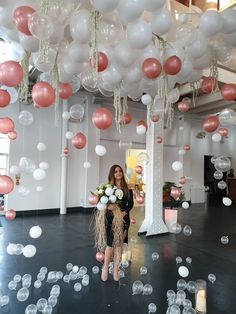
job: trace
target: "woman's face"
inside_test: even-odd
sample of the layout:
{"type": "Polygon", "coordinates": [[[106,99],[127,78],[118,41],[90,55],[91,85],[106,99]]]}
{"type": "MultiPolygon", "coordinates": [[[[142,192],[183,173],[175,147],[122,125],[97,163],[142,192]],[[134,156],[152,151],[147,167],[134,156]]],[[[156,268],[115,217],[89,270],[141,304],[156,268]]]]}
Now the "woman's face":
{"type": "Polygon", "coordinates": [[[121,180],[123,177],[123,173],[120,167],[116,167],[115,170],[114,174],[115,180],[121,180]]]}

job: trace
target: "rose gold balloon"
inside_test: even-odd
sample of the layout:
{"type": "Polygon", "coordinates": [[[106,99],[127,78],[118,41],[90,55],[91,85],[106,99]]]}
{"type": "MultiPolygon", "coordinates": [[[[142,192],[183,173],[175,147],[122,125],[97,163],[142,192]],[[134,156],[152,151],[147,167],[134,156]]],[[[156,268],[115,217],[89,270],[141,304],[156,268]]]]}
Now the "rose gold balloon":
{"type": "Polygon", "coordinates": [[[147,131],[148,128],[147,123],[143,120],[139,120],[136,125],[136,127],[143,125],[146,129],[147,131]]]}
{"type": "Polygon", "coordinates": [[[80,132],[76,134],[72,139],[72,144],[75,148],[80,149],[84,148],[87,142],[86,136],[82,133],[80,132]]]}
{"type": "Polygon", "coordinates": [[[13,21],[17,29],[18,30],[28,36],[32,35],[28,27],[28,21],[29,17],[36,11],[34,9],[28,6],[21,6],[17,8],[16,8],[13,14],[13,21]]]}
{"type": "Polygon", "coordinates": [[[14,187],[14,183],[12,179],[9,176],[5,175],[0,175],[0,194],[8,194],[12,191],[14,187]]]}
{"type": "Polygon", "coordinates": [[[64,148],[63,152],[65,152],[63,153],[67,155],[69,153],[69,149],[66,147],[67,148],[64,148]]]}
{"type": "MultiPolygon", "coordinates": [[[[99,52],[98,59],[97,72],[101,72],[105,70],[107,68],[108,64],[108,58],[106,54],[102,52],[99,52]]],[[[93,57],[90,61],[91,66],[94,67],[95,67],[96,63],[95,65],[95,60],[93,57]]]]}
{"type": "Polygon", "coordinates": [[[104,256],[105,258],[104,253],[101,252],[97,252],[96,255],[96,259],[97,261],[102,263],[104,260],[104,256]]]}
{"type": "Polygon", "coordinates": [[[8,132],[8,138],[12,140],[15,140],[17,138],[17,134],[16,131],[10,131],[12,132],[8,132]]]}
{"type": "Polygon", "coordinates": [[[219,124],[219,118],[216,116],[208,116],[208,117],[204,119],[203,124],[203,129],[205,132],[209,132],[209,133],[213,132],[218,128],[219,124]]]}
{"type": "Polygon", "coordinates": [[[221,90],[222,97],[226,100],[235,100],[236,98],[236,84],[230,83],[232,84],[226,84],[222,85],[221,90]]]}
{"type": "Polygon", "coordinates": [[[159,76],[160,76],[162,70],[162,66],[160,62],[157,59],[153,58],[147,58],[143,63],[142,67],[142,71],[145,77],[147,77],[149,79],[155,79],[159,76]]]}
{"type": "Polygon", "coordinates": [[[201,88],[204,93],[210,93],[215,90],[218,83],[217,79],[213,77],[207,77],[203,78],[203,79],[201,83],[201,88]]]}
{"type": "Polygon", "coordinates": [[[108,109],[104,108],[98,108],[94,113],[93,111],[92,120],[93,124],[99,129],[104,130],[108,128],[112,125],[112,114],[108,109]]]}
{"type": "Polygon", "coordinates": [[[162,137],[158,136],[157,139],[157,143],[160,144],[164,141],[163,140],[162,137]]]}
{"type": "Polygon", "coordinates": [[[0,118],[0,132],[4,134],[8,134],[6,133],[13,131],[15,127],[14,123],[11,119],[7,117],[2,117],[4,118],[0,118]]]}
{"type": "Polygon", "coordinates": [[[189,144],[185,144],[183,148],[185,151],[189,151],[190,149],[190,145],[189,144]]]}
{"type": "Polygon", "coordinates": [[[5,218],[9,220],[14,220],[16,216],[16,211],[12,209],[8,210],[5,212],[5,218]]]}
{"type": "Polygon", "coordinates": [[[96,195],[91,194],[88,199],[89,203],[92,205],[97,205],[98,201],[98,196],[96,195]]]}
{"type": "Polygon", "coordinates": [[[129,112],[125,112],[120,118],[120,121],[118,122],[125,124],[125,125],[130,123],[132,121],[132,117],[130,113],[129,112]]]}
{"type": "Polygon", "coordinates": [[[138,165],[135,167],[135,171],[137,174],[141,174],[143,171],[143,170],[142,166],[138,165]]]}
{"type": "Polygon", "coordinates": [[[59,94],[60,98],[65,99],[67,99],[71,97],[73,93],[71,84],[67,83],[61,83],[60,81],[59,86],[59,94]]]}
{"type": "Polygon", "coordinates": [[[228,134],[229,133],[227,128],[219,128],[218,131],[219,134],[223,137],[227,136],[228,134]]]}
{"type": "Polygon", "coordinates": [[[55,100],[55,92],[51,85],[46,82],[39,82],[35,84],[34,85],[32,91],[32,98],[34,103],[35,103],[40,107],[48,107],[53,104],[53,103],[55,100]]]}
{"type": "Polygon", "coordinates": [[[163,67],[164,72],[169,75],[175,75],[179,72],[180,72],[182,66],[182,62],[178,56],[174,55],[172,56],[171,56],[165,60],[163,67]]]}
{"type": "Polygon", "coordinates": [[[7,61],[0,64],[0,84],[7,85],[5,86],[11,87],[16,86],[22,81],[23,77],[23,70],[21,66],[18,62],[14,61],[7,61]]]}
{"type": "Polygon", "coordinates": [[[178,110],[183,113],[187,112],[189,109],[189,104],[181,101],[181,102],[178,103],[178,110]]]}
{"type": "Polygon", "coordinates": [[[11,97],[7,90],[0,89],[0,107],[3,108],[9,105],[11,98],[11,97]]]}
{"type": "Polygon", "coordinates": [[[130,219],[131,224],[136,224],[136,219],[135,218],[131,218],[131,221],[130,219]]]}
{"type": "Polygon", "coordinates": [[[137,203],[139,204],[143,204],[145,199],[144,198],[143,196],[139,195],[137,195],[136,198],[137,203]]]}
{"type": "Polygon", "coordinates": [[[186,180],[184,176],[183,176],[179,178],[179,183],[183,185],[186,183],[186,180]]]}
{"type": "Polygon", "coordinates": [[[158,114],[153,114],[151,117],[152,122],[158,122],[160,118],[158,114]]]}
{"type": "Polygon", "coordinates": [[[172,187],[171,190],[170,194],[172,198],[173,196],[174,199],[178,199],[179,198],[181,194],[181,190],[180,189],[176,187],[172,187]]]}

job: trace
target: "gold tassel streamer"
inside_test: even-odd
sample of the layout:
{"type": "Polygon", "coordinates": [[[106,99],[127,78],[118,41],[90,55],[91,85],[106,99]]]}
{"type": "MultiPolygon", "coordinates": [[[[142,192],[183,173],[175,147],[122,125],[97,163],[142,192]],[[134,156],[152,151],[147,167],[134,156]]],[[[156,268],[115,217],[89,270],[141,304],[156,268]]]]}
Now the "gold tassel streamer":
{"type": "Polygon", "coordinates": [[[20,84],[18,94],[19,92],[19,98],[20,102],[27,103],[28,99],[29,87],[29,61],[31,53],[26,51],[25,52],[23,59],[22,58],[21,64],[23,71],[23,79],[21,83],[20,84]]]}
{"type": "Polygon", "coordinates": [[[217,59],[214,52],[212,52],[212,55],[210,67],[210,76],[212,79],[212,93],[213,93],[219,90],[218,81],[219,75],[217,59]]]}
{"type": "MultiPolygon", "coordinates": [[[[56,63],[55,64],[52,71],[51,72],[51,84],[52,86],[55,90],[55,100],[54,105],[55,117],[55,121],[54,119],[55,126],[58,126],[59,116],[59,82],[59,76],[58,67],[56,63]]],[[[57,58],[56,59],[57,61],[57,58]]]]}
{"type": "Polygon", "coordinates": [[[113,105],[115,109],[115,116],[116,126],[118,131],[121,132],[121,129],[120,118],[122,115],[122,107],[121,100],[120,85],[119,85],[115,88],[114,93],[114,100],[113,105]]]}

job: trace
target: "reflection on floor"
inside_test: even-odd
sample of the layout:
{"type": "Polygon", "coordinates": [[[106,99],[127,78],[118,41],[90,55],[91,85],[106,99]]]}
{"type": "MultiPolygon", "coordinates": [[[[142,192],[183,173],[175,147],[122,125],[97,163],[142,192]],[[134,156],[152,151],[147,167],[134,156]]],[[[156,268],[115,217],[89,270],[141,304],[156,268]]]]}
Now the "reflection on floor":
{"type": "MultiPolygon", "coordinates": [[[[108,283],[101,283],[99,275],[93,275],[91,271],[92,266],[96,265],[101,266],[95,259],[95,250],[93,246],[93,235],[90,229],[91,215],[81,214],[70,214],[66,216],[48,215],[37,217],[20,217],[11,222],[1,219],[4,230],[4,234],[0,236],[0,289],[4,295],[10,295],[10,305],[0,309],[1,313],[23,314],[27,305],[31,303],[36,303],[39,298],[48,298],[52,284],[45,283],[38,290],[31,286],[29,299],[24,302],[17,302],[16,297],[16,291],[10,291],[6,286],[16,273],[22,274],[31,273],[34,281],[41,266],[47,266],[49,270],[65,271],[65,265],[70,262],[76,265],[87,267],[91,277],[89,286],[82,288],[81,292],[77,293],[73,290],[74,281],[67,285],[62,281],[57,282],[61,285],[61,294],[53,313],[66,314],[82,313],[86,314],[127,313],[146,314],[149,303],[154,302],[157,306],[157,313],[164,314],[167,308],[166,293],[168,289],[176,290],[176,283],[179,277],[175,260],[178,255],[184,259],[182,265],[188,266],[190,274],[186,280],[207,279],[209,273],[215,274],[217,279],[214,285],[208,283],[208,314],[224,314],[236,312],[236,300],[235,296],[236,278],[236,208],[232,206],[230,208],[214,205],[207,208],[202,204],[191,206],[189,210],[180,209],[178,221],[183,226],[187,224],[191,226],[193,232],[190,237],[186,237],[182,233],[178,235],[170,234],[148,238],[144,235],[138,236],[137,232],[144,214],[144,209],[140,207],[132,209],[131,216],[136,218],[137,223],[130,228],[130,237],[137,236],[137,241],[133,249],[133,259],[119,287],[110,277],[108,283]],[[9,242],[27,244],[35,244],[37,248],[37,255],[31,259],[27,259],[22,256],[11,256],[6,253],[6,248],[9,242]],[[132,282],[138,279],[153,286],[153,292],[151,296],[140,295],[132,296],[132,282]],[[31,239],[28,234],[29,229],[34,225],[40,225],[44,231],[40,239],[31,239]],[[220,239],[222,235],[228,235],[230,240],[228,245],[221,244],[220,239]],[[140,277],[139,270],[141,266],[147,266],[148,274],[140,277]],[[158,261],[153,262],[151,256],[155,250],[161,255],[158,261]],[[192,257],[192,265],[185,263],[186,257],[192,257]]],[[[193,295],[187,295],[193,302],[193,295]]]]}

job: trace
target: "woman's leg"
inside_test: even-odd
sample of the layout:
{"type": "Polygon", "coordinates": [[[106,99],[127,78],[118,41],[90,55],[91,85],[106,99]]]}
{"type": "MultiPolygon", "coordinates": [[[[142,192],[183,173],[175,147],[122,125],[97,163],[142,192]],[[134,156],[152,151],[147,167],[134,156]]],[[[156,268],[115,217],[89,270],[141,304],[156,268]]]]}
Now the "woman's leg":
{"type": "Polygon", "coordinates": [[[113,274],[113,278],[115,281],[119,281],[119,263],[121,259],[122,251],[122,247],[115,247],[114,250],[114,263],[113,274]]]}
{"type": "Polygon", "coordinates": [[[104,264],[102,270],[101,278],[103,281],[107,281],[109,272],[109,264],[112,258],[113,252],[113,248],[108,246],[107,246],[105,250],[104,264]]]}

